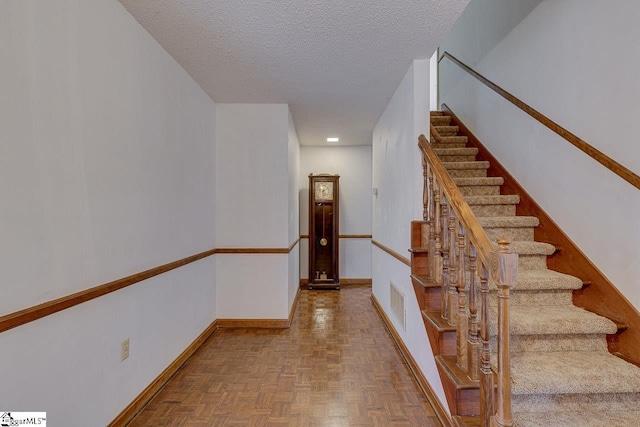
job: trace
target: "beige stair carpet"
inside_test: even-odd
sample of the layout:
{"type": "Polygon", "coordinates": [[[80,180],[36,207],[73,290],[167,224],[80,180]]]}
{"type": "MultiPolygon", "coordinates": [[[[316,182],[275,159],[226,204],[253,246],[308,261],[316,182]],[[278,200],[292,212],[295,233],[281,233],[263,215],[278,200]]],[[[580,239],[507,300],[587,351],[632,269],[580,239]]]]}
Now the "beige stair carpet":
{"type": "MultiPolygon", "coordinates": [[[[512,406],[515,426],[524,427],[540,426],[587,427],[617,427],[640,426],[640,369],[607,352],[606,334],[615,334],[617,328],[614,322],[573,305],[572,292],[584,286],[581,279],[547,269],[546,258],[554,253],[555,248],[547,243],[534,241],[534,228],[540,224],[537,218],[516,216],[515,206],[519,203],[518,195],[502,195],[500,189],[504,182],[503,177],[487,177],[488,162],[474,160],[478,149],[466,147],[467,137],[458,135],[458,126],[451,126],[451,118],[441,112],[432,112],[431,122],[443,137],[433,148],[491,240],[507,236],[512,242],[509,248],[519,255],[519,271],[517,284],[511,291],[511,340],[512,406]]],[[[491,323],[492,347],[496,351],[496,325],[491,323]]],[[[497,318],[496,302],[492,301],[490,309],[492,318],[497,318]]]]}

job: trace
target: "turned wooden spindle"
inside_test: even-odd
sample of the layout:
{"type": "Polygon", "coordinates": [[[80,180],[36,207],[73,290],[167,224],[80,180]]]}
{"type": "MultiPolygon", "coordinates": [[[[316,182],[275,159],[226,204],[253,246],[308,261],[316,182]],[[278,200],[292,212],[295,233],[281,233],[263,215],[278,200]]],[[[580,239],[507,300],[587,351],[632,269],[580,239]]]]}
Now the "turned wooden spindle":
{"type": "Polygon", "coordinates": [[[479,325],[477,313],[478,309],[477,304],[476,270],[477,270],[477,255],[475,247],[470,241],[467,246],[469,263],[468,267],[469,271],[469,327],[468,350],[468,375],[471,380],[475,381],[479,380],[480,374],[480,360],[481,344],[479,338],[479,325]]]}
{"type": "Polygon", "coordinates": [[[435,244],[435,204],[434,178],[432,169],[428,164],[428,179],[429,183],[428,186],[429,202],[428,227],[429,231],[428,252],[428,256],[429,270],[428,275],[429,279],[434,280],[436,275],[434,268],[435,266],[434,262],[435,244]]]}
{"type": "Polygon", "coordinates": [[[458,317],[456,338],[457,344],[457,365],[461,370],[466,371],[468,367],[467,351],[468,335],[468,322],[466,290],[465,264],[465,231],[462,225],[458,223],[457,243],[458,259],[456,272],[457,276],[458,299],[457,304],[458,308],[457,317],[458,317]]]}
{"type": "Polygon", "coordinates": [[[423,184],[423,222],[427,223],[429,219],[429,199],[428,164],[426,157],[422,155],[423,184]]]}
{"type": "Polygon", "coordinates": [[[510,367],[510,343],[509,334],[510,318],[509,308],[510,288],[517,284],[518,260],[518,255],[510,253],[509,247],[510,241],[504,237],[497,240],[498,246],[498,251],[492,253],[490,259],[491,277],[498,287],[498,372],[497,405],[496,412],[491,424],[500,427],[511,427],[513,423],[511,411],[511,390],[510,367]]]}
{"type": "Polygon", "coordinates": [[[434,216],[434,229],[435,231],[434,248],[433,256],[430,255],[432,262],[431,266],[434,272],[433,279],[438,283],[442,283],[442,269],[441,252],[442,248],[441,243],[441,227],[440,223],[441,219],[441,205],[442,193],[439,184],[435,181],[434,192],[434,201],[435,205],[434,216]]]}
{"type": "Polygon", "coordinates": [[[494,377],[491,368],[489,321],[488,306],[489,294],[488,279],[489,275],[487,266],[480,264],[480,271],[481,312],[480,328],[481,348],[480,383],[480,406],[481,410],[482,426],[489,426],[494,412],[494,377]]]}
{"type": "Polygon", "coordinates": [[[457,326],[458,303],[457,286],[458,277],[457,270],[457,248],[456,227],[457,219],[453,210],[451,210],[448,220],[449,248],[449,286],[448,303],[449,311],[448,320],[450,326],[457,326]]]}
{"type": "Polygon", "coordinates": [[[444,203],[442,205],[441,218],[441,223],[443,228],[442,235],[442,283],[441,287],[442,307],[442,311],[441,315],[443,319],[448,320],[449,318],[449,291],[450,287],[449,272],[449,254],[450,250],[449,245],[449,235],[447,227],[448,227],[448,221],[450,209],[449,208],[448,202],[445,197],[444,203]]]}

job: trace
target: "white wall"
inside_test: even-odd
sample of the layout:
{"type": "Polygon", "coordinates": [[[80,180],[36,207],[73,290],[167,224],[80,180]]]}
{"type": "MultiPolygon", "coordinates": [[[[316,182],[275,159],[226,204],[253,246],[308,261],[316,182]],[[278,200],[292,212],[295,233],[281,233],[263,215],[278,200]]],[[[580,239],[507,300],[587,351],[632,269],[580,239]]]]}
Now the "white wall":
{"type": "Polygon", "coordinates": [[[216,108],[216,173],[217,177],[216,208],[217,227],[216,232],[217,246],[222,248],[235,247],[288,247],[290,243],[289,238],[289,217],[288,198],[289,180],[288,175],[289,143],[288,108],[286,104],[227,104],[217,103],[216,108]]]}
{"type": "MultiPolygon", "coordinates": [[[[373,186],[378,188],[378,197],[373,199],[373,239],[409,259],[408,250],[410,246],[410,222],[422,218],[422,172],[417,140],[420,133],[428,134],[429,88],[429,60],[416,60],[411,66],[373,130],[373,186]]],[[[446,408],[446,400],[410,278],[411,268],[375,246],[372,255],[373,273],[373,292],[436,393],[446,408]],[[405,331],[390,310],[390,286],[392,282],[405,296],[407,326],[405,331]]]]}
{"type": "MultiPolygon", "coordinates": [[[[296,130],[290,111],[288,114],[288,169],[289,191],[288,195],[289,199],[288,210],[289,208],[288,235],[290,244],[299,240],[299,192],[298,177],[300,173],[300,147],[296,130]]],[[[300,246],[298,242],[289,254],[288,306],[291,307],[294,301],[295,296],[299,288],[300,274],[300,246]]]]}
{"type": "MultiPolygon", "coordinates": [[[[288,248],[295,239],[290,238],[297,219],[294,207],[298,202],[289,200],[297,195],[294,175],[291,179],[289,168],[296,169],[297,138],[290,122],[288,106],[284,104],[218,104],[216,107],[216,240],[218,248],[288,248]]],[[[290,283],[295,273],[295,266],[289,266],[290,256],[297,265],[296,252],[287,254],[248,255],[244,254],[216,255],[218,303],[217,310],[218,318],[286,319],[289,313],[287,302],[292,302],[290,283]]]]}
{"type": "MultiPolygon", "coordinates": [[[[500,39],[492,27],[462,22],[460,27],[467,30],[452,31],[443,46],[463,61],[475,61],[479,72],[636,173],[640,173],[640,153],[633,124],[640,111],[640,90],[636,72],[640,67],[640,52],[636,46],[640,31],[636,23],[640,15],[640,4],[630,0],[618,2],[614,9],[597,0],[542,1],[518,26],[500,39]],[[488,53],[477,58],[468,46],[474,43],[495,45],[488,53]]],[[[640,265],[637,261],[640,254],[640,222],[636,219],[640,208],[640,198],[636,189],[478,83],[475,79],[461,75],[449,61],[441,61],[440,74],[449,76],[441,88],[441,99],[450,106],[570,237],[636,307],[640,309],[640,265]]],[[[488,19],[500,20],[501,6],[511,1],[494,0],[494,7],[474,3],[475,11],[467,16],[468,20],[482,22],[488,19]]]]}
{"type": "MultiPolygon", "coordinates": [[[[299,177],[300,199],[300,234],[309,234],[309,174],[327,173],[340,175],[339,208],[339,235],[371,235],[371,225],[372,188],[371,179],[371,146],[302,146],[300,150],[300,172],[299,177]]],[[[352,278],[371,278],[371,239],[340,238],[339,255],[339,273],[341,279],[352,278]]],[[[303,239],[301,246],[300,263],[300,276],[308,279],[308,239],[303,239]]]]}
{"type": "MultiPolygon", "coordinates": [[[[136,22],[118,2],[108,0],[39,2],[26,0],[0,2],[0,58],[2,81],[0,88],[0,182],[0,236],[0,270],[3,275],[0,316],[213,248],[215,219],[214,137],[215,105],[183,70],[136,22]]],[[[0,376],[3,382],[0,398],[4,409],[46,411],[50,421],[63,420],[66,425],[106,425],[215,319],[215,265],[210,257],[128,288],[0,334],[0,376]],[[120,363],[120,342],[129,336],[131,356],[120,363]]]]}

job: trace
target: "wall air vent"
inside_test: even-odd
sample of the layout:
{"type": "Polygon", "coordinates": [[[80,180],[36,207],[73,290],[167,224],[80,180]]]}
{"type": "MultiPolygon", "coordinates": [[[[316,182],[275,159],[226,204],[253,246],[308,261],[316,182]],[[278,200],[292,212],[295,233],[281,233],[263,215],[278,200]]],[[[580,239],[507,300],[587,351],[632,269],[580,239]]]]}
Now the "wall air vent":
{"type": "Polygon", "coordinates": [[[406,322],[405,299],[404,294],[402,294],[398,288],[392,283],[390,283],[390,300],[391,310],[394,315],[401,325],[402,329],[406,331],[406,322]]]}

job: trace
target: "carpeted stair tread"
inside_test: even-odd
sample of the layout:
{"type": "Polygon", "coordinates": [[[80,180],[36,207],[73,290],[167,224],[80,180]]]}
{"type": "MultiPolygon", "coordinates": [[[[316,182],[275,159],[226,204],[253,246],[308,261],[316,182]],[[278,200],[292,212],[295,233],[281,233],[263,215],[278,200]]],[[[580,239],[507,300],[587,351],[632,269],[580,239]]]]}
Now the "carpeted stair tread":
{"type": "Polygon", "coordinates": [[[459,130],[459,126],[434,126],[437,132],[441,134],[449,134],[454,133],[452,134],[457,134],[459,130]]]}
{"type": "MultiPolygon", "coordinates": [[[[581,289],[584,284],[580,278],[547,269],[546,257],[554,254],[557,250],[552,244],[534,241],[534,227],[539,226],[539,219],[531,216],[516,216],[516,205],[521,202],[519,196],[499,194],[505,180],[501,177],[486,177],[490,164],[486,161],[472,161],[479,150],[467,146],[468,138],[458,134],[459,126],[453,126],[445,112],[431,112],[431,122],[442,138],[431,146],[436,154],[446,161],[442,162],[497,250],[497,243],[492,241],[502,236],[511,239],[510,250],[520,255],[517,283],[511,290],[510,331],[512,338],[511,369],[512,404],[514,411],[514,426],[524,427],[543,426],[595,427],[640,426],[640,369],[608,352],[606,336],[617,332],[617,326],[613,321],[573,305],[572,291],[581,289]]],[[[489,326],[491,337],[492,364],[496,364],[495,353],[497,348],[496,329],[497,310],[494,284],[491,280],[488,285],[492,293],[489,308],[491,321],[489,326]]],[[[476,284],[481,283],[476,275],[476,284]]]]}
{"type": "Polygon", "coordinates": [[[484,228],[516,228],[535,227],[539,225],[539,221],[538,218],[530,216],[509,216],[507,217],[478,217],[477,219],[480,225],[484,228]]]}
{"type": "Polygon", "coordinates": [[[601,411],[559,412],[554,412],[540,413],[532,412],[518,413],[514,415],[514,425],[518,427],[538,427],[542,426],[549,427],[628,427],[640,425],[640,410],[636,411],[606,412],[601,411]]]}
{"type": "Polygon", "coordinates": [[[439,156],[451,156],[455,155],[464,156],[468,155],[469,156],[477,155],[479,149],[471,147],[467,147],[463,148],[434,148],[434,152],[439,156]]]}
{"type": "Polygon", "coordinates": [[[435,126],[449,125],[451,121],[451,117],[449,116],[432,116],[430,119],[431,124],[435,126]]]}
{"type": "MultiPolygon", "coordinates": [[[[557,335],[580,334],[614,334],[617,330],[616,324],[608,319],[572,305],[562,306],[515,306],[511,306],[511,325],[510,330],[511,334],[524,335],[557,335]]],[[[497,319],[497,310],[494,315],[497,319]]]]}
{"type": "Polygon", "coordinates": [[[445,115],[443,111],[435,110],[431,111],[430,112],[430,116],[441,116],[445,115]]]}
{"type": "Polygon", "coordinates": [[[445,144],[448,143],[465,143],[465,145],[468,141],[468,137],[466,136],[460,136],[457,135],[453,136],[442,136],[441,139],[441,143],[445,144]]]}
{"type": "Polygon", "coordinates": [[[443,166],[447,169],[488,169],[491,164],[487,161],[469,161],[467,162],[442,162],[443,166]]]}
{"type": "Polygon", "coordinates": [[[569,275],[551,270],[522,270],[518,272],[517,281],[517,285],[511,291],[526,290],[574,290],[581,289],[583,285],[583,281],[574,276],[569,275]]]}
{"type": "Polygon", "coordinates": [[[452,178],[454,183],[458,186],[491,186],[496,185],[500,186],[504,184],[504,178],[500,177],[463,177],[459,178],[452,178]]]}
{"type": "Polygon", "coordinates": [[[640,368],[625,361],[607,352],[588,352],[572,351],[568,352],[536,353],[519,353],[511,355],[511,368],[512,390],[513,395],[552,394],[640,393],[640,368]]]}
{"type": "MultiPolygon", "coordinates": [[[[555,253],[556,248],[552,245],[547,243],[534,241],[514,241],[510,243],[509,247],[512,252],[521,255],[551,255],[555,253]]],[[[492,242],[493,247],[497,250],[498,246],[497,242],[492,242]]]]}
{"type": "Polygon", "coordinates": [[[520,200],[519,195],[483,195],[481,196],[464,196],[465,201],[469,205],[493,205],[514,204],[518,204],[520,200]]]}

